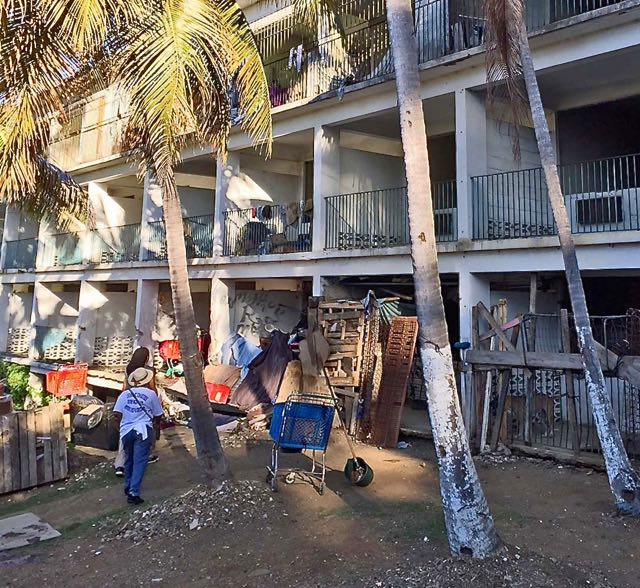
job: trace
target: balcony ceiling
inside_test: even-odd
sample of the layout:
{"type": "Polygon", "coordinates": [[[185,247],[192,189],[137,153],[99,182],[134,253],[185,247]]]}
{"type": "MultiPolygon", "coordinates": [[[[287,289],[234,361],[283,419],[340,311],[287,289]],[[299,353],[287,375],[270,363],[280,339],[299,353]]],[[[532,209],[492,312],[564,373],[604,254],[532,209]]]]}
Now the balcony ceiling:
{"type": "Polygon", "coordinates": [[[621,98],[640,94],[640,47],[610,53],[586,60],[582,60],[540,73],[538,77],[545,106],[554,110],[562,110],[621,98]]]}

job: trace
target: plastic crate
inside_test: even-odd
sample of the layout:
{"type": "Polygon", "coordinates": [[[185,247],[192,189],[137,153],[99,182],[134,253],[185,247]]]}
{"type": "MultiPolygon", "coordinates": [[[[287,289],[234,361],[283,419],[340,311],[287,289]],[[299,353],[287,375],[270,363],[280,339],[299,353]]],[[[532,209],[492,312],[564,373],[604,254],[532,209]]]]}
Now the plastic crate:
{"type": "Polygon", "coordinates": [[[205,384],[208,395],[209,401],[220,404],[225,404],[229,397],[231,391],[230,387],[222,384],[210,383],[205,384]]]}
{"type": "Polygon", "coordinates": [[[76,364],[62,367],[56,371],[51,371],[46,374],[46,385],[47,391],[55,396],[71,396],[75,394],[80,394],[86,391],[87,387],[88,364],[76,364]]]}
{"type": "Polygon", "coordinates": [[[278,446],[283,448],[325,451],[327,446],[332,426],[335,410],[334,404],[298,401],[289,401],[284,403],[279,403],[274,406],[270,429],[270,436],[278,446]]]}

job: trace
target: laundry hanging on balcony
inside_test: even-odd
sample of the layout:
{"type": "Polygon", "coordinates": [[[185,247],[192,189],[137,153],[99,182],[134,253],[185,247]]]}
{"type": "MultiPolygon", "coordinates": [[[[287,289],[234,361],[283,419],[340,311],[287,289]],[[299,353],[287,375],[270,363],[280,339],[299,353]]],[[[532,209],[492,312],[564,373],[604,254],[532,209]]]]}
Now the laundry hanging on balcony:
{"type": "Polygon", "coordinates": [[[299,73],[301,72],[303,64],[304,55],[304,51],[303,44],[300,44],[296,47],[292,47],[289,52],[288,69],[295,69],[299,73]]]}

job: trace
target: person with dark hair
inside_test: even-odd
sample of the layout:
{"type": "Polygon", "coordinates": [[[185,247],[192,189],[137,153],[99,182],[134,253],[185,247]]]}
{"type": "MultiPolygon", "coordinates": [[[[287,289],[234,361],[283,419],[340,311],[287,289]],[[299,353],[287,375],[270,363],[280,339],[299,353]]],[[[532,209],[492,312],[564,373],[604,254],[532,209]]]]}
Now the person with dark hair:
{"type": "MultiPolygon", "coordinates": [[[[155,369],[151,366],[147,365],[150,359],[150,353],[148,347],[140,347],[135,349],[130,360],[125,369],[125,377],[123,387],[123,392],[129,388],[128,378],[136,369],[143,368],[149,369],[153,375],[152,379],[145,386],[157,394],[157,389],[155,379],[155,369]]],[[[118,453],[114,462],[115,474],[120,477],[124,475],[125,469],[125,454],[121,440],[118,449],[118,453]]],[[[158,455],[154,453],[157,437],[155,429],[152,437],[151,454],[149,457],[149,463],[155,463],[158,459],[158,455]]]]}

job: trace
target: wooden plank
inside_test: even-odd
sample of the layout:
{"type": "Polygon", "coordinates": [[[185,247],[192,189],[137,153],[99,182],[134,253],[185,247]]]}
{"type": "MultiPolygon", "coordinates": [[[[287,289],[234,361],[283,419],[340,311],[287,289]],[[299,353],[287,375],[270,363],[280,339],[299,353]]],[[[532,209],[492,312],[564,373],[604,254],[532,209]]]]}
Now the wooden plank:
{"type": "MultiPolygon", "coordinates": [[[[60,478],[66,478],[68,475],[68,470],[67,451],[66,438],[64,424],[64,409],[62,404],[56,402],[55,407],[55,413],[57,425],[58,446],[59,454],[58,452],[60,478]]],[[[56,457],[54,454],[54,460],[56,457]]]]}
{"type": "MultiPolygon", "coordinates": [[[[567,399],[567,405],[569,420],[570,431],[569,431],[572,442],[572,448],[577,459],[580,450],[579,427],[577,418],[575,390],[573,377],[575,373],[571,370],[564,371],[566,381],[567,399]]],[[[561,309],[560,317],[561,323],[561,330],[562,348],[564,352],[570,353],[571,349],[570,340],[570,330],[567,309],[561,309]]]]}
{"type": "Polygon", "coordinates": [[[40,460],[43,462],[42,469],[42,477],[38,479],[40,484],[53,481],[52,460],[52,450],[51,452],[52,443],[50,435],[50,426],[47,408],[43,408],[36,411],[36,436],[42,440],[42,444],[43,458],[40,460]]]}
{"type": "MultiPolygon", "coordinates": [[[[510,382],[511,370],[501,370],[499,381],[498,399],[495,419],[493,425],[490,445],[491,451],[496,451],[499,440],[503,431],[504,414],[506,401],[510,382]]],[[[513,330],[511,336],[511,342],[514,346],[517,345],[520,329],[518,324],[513,330]]]]}
{"type": "Polygon", "coordinates": [[[512,345],[510,340],[502,330],[500,326],[496,320],[487,309],[482,302],[479,302],[477,306],[480,313],[483,317],[489,324],[496,333],[496,334],[507,350],[514,352],[516,351],[516,348],[512,345]]]}
{"type": "Polygon", "coordinates": [[[479,312],[477,306],[473,306],[472,309],[472,339],[471,344],[473,349],[477,349],[480,341],[479,336],[479,312]]]}
{"type": "Polygon", "coordinates": [[[28,450],[28,486],[33,487],[38,484],[37,475],[37,463],[36,440],[35,410],[28,410],[26,414],[27,442],[28,450]]]}
{"type": "MultiPolygon", "coordinates": [[[[524,431],[523,433],[525,444],[531,444],[531,426],[533,414],[533,410],[535,386],[535,376],[529,371],[525,371],[525,396],[524,419],[524,431]]],[[[537,307],[537,301],[538,279],[537,273],[530,273],[530,290],[529,311],[530,315],[534,315],[537,307]]],[[[536,320],[535,316],[530,317],[525,344],[527,353],[535,351],[536,343],[536,320]]]]}
{"type": "Polygon", "coordinates": [[[23,489],[28,487],[29,479],[29,465],[28,442],[26,415],[26,411],[19,411],[17,414],[17,439],[19,447],[18,451],[19,461],[19,489],[23,489]]]}
{"type": "Polygon", "coordinates": [[[5,485],[5,452],[8,452],[8,438],[5,437],[4,432],[4,426],[5,416],[0,416],[0,495],[8,491],[5,485]]]}
{"type": "Polygon", "coordinates": [[[466,360],[468,363],[493,369],[516,367],[527,368],[554,369],[571,369],[580,371],[584,370],[580,354],[570,354],[546,352],[530,352],[525,355],[520,352],[503,351],[469,350],[466,356],[466,360]]]}
{"type": "Polygon", "coordinates": [[[9,445],[11,457],[12,483],[12,490],[18,490],[21,488],[20,465],[20,452],[18,426],[18,416],[16,412],[11,416],[10,423],[10,436],[9,445]]]}
{"type": "MultiPolygon", "coordinates": [[[[504,332],[520,326],[524,319],[523,315],[520,314],[515,318],[509,321],[502,325],[501,330],[504,332]]],[[[485,334],[479,337],[479,341],[483,341],[491,338],[497,334],[493,329],[485,334]]]]}
{"type": "Polygon", "coordinates": [[[59,454],[59,439],[56,433],[56,420],[54,407],[56,404],[54,403],[45,408],[45,417],[49,423],[49,435],[51,439],[52,478],[52,480],[56,480],[60,479],[60,464],[57,458],[59,454]]]}

